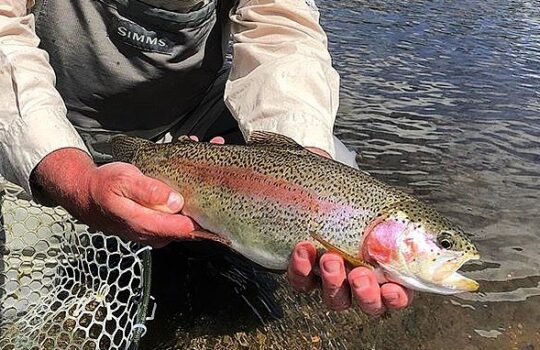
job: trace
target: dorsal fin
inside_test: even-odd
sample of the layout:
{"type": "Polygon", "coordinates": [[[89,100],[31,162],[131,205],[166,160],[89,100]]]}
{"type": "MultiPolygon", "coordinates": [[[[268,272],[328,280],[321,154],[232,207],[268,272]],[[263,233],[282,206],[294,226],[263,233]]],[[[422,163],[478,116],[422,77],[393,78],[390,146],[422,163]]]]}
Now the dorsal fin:
{"type": "Polygon", "coordinates": [[[149,145],[153,145],[154,143],[148,140],[135,137],[131,137],[126,135],[117,135],[112,138],[111,142],[113,159],[116,161],[131,162],[137,151],[141,148],[149,145]]]}
{"type": "Polygon", "coordinates": [[[178,137],[177,138],[177,139],[172,141],[175,142],[181,143],[184,142],[196,142],[187,135],[182,135],[178,137]]]}
{"type": "Polygon", "coordinates": [[[301,146],[292,139],[286,136],[279,134],[271,132],[265,131],[253,131],[249,136],[246,144],[257,145],[275,145],[284,146],[288,148],[297,149],[303,149],[303,147],[301,146]]]}

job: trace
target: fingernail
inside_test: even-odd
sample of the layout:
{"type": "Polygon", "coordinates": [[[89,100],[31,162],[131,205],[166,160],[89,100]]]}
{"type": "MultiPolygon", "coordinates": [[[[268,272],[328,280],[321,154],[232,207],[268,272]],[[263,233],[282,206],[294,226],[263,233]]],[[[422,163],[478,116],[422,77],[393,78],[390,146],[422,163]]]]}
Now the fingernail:
{"type": "Polygon", "coordinates": [[[340,264],[338,261],[334,261],[330,260],[325,262],[324,265],[325,270],[330,273],[334,273],[339,272],[340,268],[340,264]]]}
{"type": "Polygon", "coordinates": [[[353,285],[355,289],[359,289],[368,288],[370,284],[370,280],[368,276],[362,275],[352,281],[353,285]]]}
{"type": "Polygon", "coordinates": [[[309,254],[307,250],[305,249],[299,248],[297,251],[297,256],[302,259],[309,259],[309,254]]]}
{"type": "Polygon", "coordinates": [[[384,298],[389,302],[393,302],[397,300],[398,300],[399,296],[397,293],[389,293],[385,295],[384,294],[384,298]]]}
{"type": "Polygon", "coordinates": [[[180,210],[182,207],[183,203],[183,199],[181,195],[177,193],[173,192],[172,191],[168,198],[167,204],[168,208],[175,212],[180,210]]]}

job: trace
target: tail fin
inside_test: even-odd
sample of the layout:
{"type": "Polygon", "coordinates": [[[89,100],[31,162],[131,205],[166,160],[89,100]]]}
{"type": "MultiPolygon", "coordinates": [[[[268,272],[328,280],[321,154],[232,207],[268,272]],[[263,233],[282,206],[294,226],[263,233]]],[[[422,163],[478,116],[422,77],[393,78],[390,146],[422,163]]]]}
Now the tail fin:
{"type": "Polygon", "coordinates": [[[137,151],[142,147],[153,144],[152,142],[144,139],[134,137],[130,137],[125,135],[120,135],[112,138],[111,142],[113,159],[116,161],[128,162],[128,163],[132,161],[137,151]]]}

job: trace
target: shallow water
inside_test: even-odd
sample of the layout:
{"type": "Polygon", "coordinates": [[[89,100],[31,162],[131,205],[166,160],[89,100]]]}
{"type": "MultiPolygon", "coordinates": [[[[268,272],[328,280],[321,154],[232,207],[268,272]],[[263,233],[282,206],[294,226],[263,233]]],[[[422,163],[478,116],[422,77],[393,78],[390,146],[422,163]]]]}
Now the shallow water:
{"type": "Polygon", "coordinates": [[[257,273],[256,284],[231,292],[233,277],[217,273],[198,274],[194,270],[213,264],[186,257],[184,287],[173,291],[179,297],[164,302],[144,341],[144,348],[245,348],[300,349],[530,349],[540,347],[540,1],[387,2],[342,0],[319,2],[323,26],[327,29],[335,65],[342,77],[341,105],[336,125],[336,133],[359,154],[362,167],[374,175],[427,201],[472,233],[484,260],[468,266],[468,275],[481,282],[481,292],[450,297],[419,294],[412,307],[383,320],[367,318],[353,311],[339,314],[327,312],[318,305],[318,296],[297,296],[290,292],[280,279],[257,273]],[[278,311],[268,312],[249,297],[246,290],[267,291],[278,311]],[[204,287],[204,279],[212,277],[217,285],[210,290],[204,287]],[[255,317],[246,300],[262,314],[264,325],[255,317]]]}

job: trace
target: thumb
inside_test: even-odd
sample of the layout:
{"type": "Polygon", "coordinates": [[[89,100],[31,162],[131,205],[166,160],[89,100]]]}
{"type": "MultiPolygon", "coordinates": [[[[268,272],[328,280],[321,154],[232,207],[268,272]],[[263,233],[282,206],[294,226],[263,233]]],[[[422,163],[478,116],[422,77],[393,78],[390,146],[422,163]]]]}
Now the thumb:
{"type": "Polygon", "coordinates": [[[132,200],[145,207],[167,213],[178,213],[183,208],[184,202],[183,197],[169,186],[163,182],[146,176],[142,174],[140,174],[124,185],[124,195],[132,200]]]}

